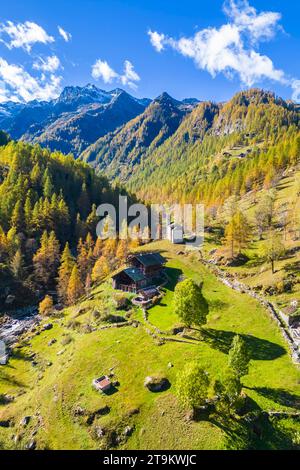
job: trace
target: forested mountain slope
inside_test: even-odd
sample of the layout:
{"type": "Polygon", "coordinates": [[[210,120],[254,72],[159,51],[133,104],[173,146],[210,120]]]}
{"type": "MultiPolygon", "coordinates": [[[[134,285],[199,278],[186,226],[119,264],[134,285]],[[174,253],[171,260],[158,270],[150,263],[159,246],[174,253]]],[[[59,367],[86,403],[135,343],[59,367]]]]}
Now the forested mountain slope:
{"type": "Polygon", "coordinates": [[[84,151],[81,158],[100,169],[104,169],[106,174],[114,177],[127,178],[137,164],[139,164],[144,155],[152,152],[161,145],[176,131],[183,118],[191,109],[191,105],[180,102],[170,97],[167,93],[163,93],[150,104],[143,113],[123,126],[115,131],[98,140],[84,151]]]}
{"type": "Polygon", "coordinates": [[[127,184],[130,189],[146,200],[205,200],[210,202],[222,200],[234,192],[241,193],[249,190],[256,184],[261,184],[265,178],[270,179],[279,171],[297,160],[299,152],[299,107],[291,102],[286,102],[269,92],[255,89],[238,93],[228,103],[220,104],[209,102],[201,102],[184,117],[176,130],[158,145],[155,140],[147,147],[144,142],[137,140],[135,136],[143,133],[144,123],[142,116],[148,115],[152,105],[137,119],[128,123],[112,135],[98,141],[92,152],[86,151],[82,157],[88,161],[93,160],[98,168],[108,174],[110,178],[119,178],[127,184]]]}
{"type": "Polygon", "coordinates": [[[86,282],[90,283],[91,271],[100,254],[99,250],[94,251],[97,224],[96,207],[102,203],[111,203],[117,206],[120,190],[111,188],[107,179],[102,176],[96,176],[93,169],[83,162],[76,161],[70,156],[66,156],[58,152],[53,153],[36,145],[32,146],[21,142],[10,142],[0,148],[0,277],[1,281],[0,298],[0,316],[5,309],[29,302],[35,303],[49,290],[55,291],[58,285],[59,265],[63,263],[65,288],[65,294],[73,267],[79,268],[76,277],[78,296],[82,293],[86,282]],[[75,262],[77,253],[81,257],[77,267],[75,262]],[[14,296],[10,303],[7,298],[8,294],[14,296]]]}
{"type": "Polygon", "coordinates": [[[143,163],[129,182],[129,187],[146,199],[163,198],[182,200],[203,200],[210,203],[221,201],[233,193],[242,194],[267,179],[271,179],[280,170],[296,162],[299,155],[299,109],[292,104],[276,98],[273,94],[255,90],[238,93],[230,102],[222,106],[217,106],[211,103],[201,103],[185,118],[175,134],[169,139],[143,163]],[[160,181],[159,189],[155,182],[160,181]]]}

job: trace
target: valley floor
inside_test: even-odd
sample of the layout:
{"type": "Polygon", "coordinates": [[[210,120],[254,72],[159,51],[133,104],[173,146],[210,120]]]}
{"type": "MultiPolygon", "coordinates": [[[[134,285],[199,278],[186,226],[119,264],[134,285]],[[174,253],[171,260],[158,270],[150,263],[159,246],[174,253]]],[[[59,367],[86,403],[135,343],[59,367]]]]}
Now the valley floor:
{"type": "Polygon", "coordinates": [[[136,307],[130,312],[127,325],[118,327],[93,323],[93,311],[100,308],[102,295],[114,295],[109,282],[95,289],[92,296],[80,305],[67,309],[61,318],[48,319],[42,323],[53,323],[52,329],[42,331],[42,325],[25,337],[15,349],[8,365],[0,367],[0,449],[24,449],[30,444],[42,449],[91,449],[106,448],[129,449],[277,449],[296,448],[300,443],[300,422],[292,418],[276,419],[260,415],[259,411],[276,411],[297,412],[300,401],[300,376],[298,368],[293,365],[286,345],[277,326],[262,307],[254,300],[227,287],[215,278],[194,255],[177,255],[178,248],[166,242],[155,242],[142,249],[159,251],[168,258],[167,267],[170,280],[161,303],[148,310],[148,320],[136,307]],[[199,421],[190,421],[185,411],[179,408],[174,392],[176,376],[186,362],[197,359],[213,378],[218,378],[227,362],[227,355],[233,336],[240,333],[246,341],[251,353],[250,374],[243,379],[244,391],[248,397],[249,409],[252,413],[252,422],[241,417],[231,418],[217,415],[203,416],[199,421]],[[180,323],[172,311],[173,289],[178,279],[183,276],[204,281],[203,292],[209,304],[208,324],[200,331],[194,330],[186,337],[172,335],[172,329],[180,323]],[[110,395],[101,395],[92,388],[92,379],[111,372],[119,383],[110,395]],[[145,376],[160,375],[167,377],[171,385],[169,389],[158,393],[153,393],[143,386],[145,376]],[[94,327],[91,332],[85,332],[87,325],[94,327]]]}

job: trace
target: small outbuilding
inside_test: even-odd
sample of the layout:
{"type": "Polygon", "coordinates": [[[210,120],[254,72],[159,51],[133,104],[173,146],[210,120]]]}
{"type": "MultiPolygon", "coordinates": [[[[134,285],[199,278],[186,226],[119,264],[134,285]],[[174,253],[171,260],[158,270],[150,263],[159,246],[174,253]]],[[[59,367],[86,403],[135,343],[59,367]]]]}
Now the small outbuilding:
{"type": "Polygon", "coordinates": [[[182,225],[172,223],[167,226],[167,236],[168,240],[172,242],[174,244],[182,244],[184,241],[184,233],[182,225]]]}
{"type": "Polygon", "coordinates": [[[112,384],[109,377],[105,375],[93,380],[93,385],[96,390],[105,392],[110,390],[112,386],[112,384]]]}

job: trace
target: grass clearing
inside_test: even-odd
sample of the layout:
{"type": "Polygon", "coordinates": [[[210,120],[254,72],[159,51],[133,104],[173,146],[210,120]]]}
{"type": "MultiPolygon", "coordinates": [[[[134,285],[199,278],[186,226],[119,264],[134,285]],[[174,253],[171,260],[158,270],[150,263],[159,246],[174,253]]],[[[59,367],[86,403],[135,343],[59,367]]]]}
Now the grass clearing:
{"type": "MultiPolygon", "coordinates": [[[[245,392],[253,401],[253,409],[295,410],[300,399],[300,371],[292,364],[285,344],[278,329],[266,312],[255,300],[231,290],[221,283],[196,260],[194,255],[176,255],[177,248],[166,242],[157,242],[141,248],[147,250],[160,250],[168,259],[167,266],[172,279],[160,304],[149,310],[149,321],[161,329],[169,329],[180,322],[172,311],[173,284],[180,275],[204,281],[203,294],[209,302],[210,311],[207,325],[201,334],[196,330],[190,341],[175,337],[179,341],[168,341],[159,347],[141,323],[136,329],[131,325],[120,328],[99,329],[86,334],[67,328],[68,322],[79,310],[76,306],[67,310],[63,318],[53,320],[53,328],[25,341],[15,351],[7,366],[0,368],[0,395],[8,394],[16,397],[12,403],[0,405],[0,421],[11,420],[11,427],[0,427],[0,446],[7,448],[24,448],[34,432],[38,448],[61,449],[95,449],[107,446],[128,449],[219,449],[231,447],[233,440],[240,448],[248,448],[254,445],[264,448],[288,448],[291,444],[291,437],[299,427],[293,420],[281,421],[277,425],[284,429],[280,434],[276,427],[263,427],[264,436],[261,442],[254,444],[255,436],[251,436],[249,443],[248,428],[239,421],[232,420],[226,423],[216,416],[196,422],[188,422],[185,418],[185,412],[178,407],[175,392],[176,376],[188,361],[198,359],[213,378],[220,376],[227,362],[227,353],[235,333],[241,333],[248,343],[252,358],[249,375],[244,378],[245,392]],[[112,395],[101,395],[90,386],[93,379],[103,373],[108,373],[111,368],[120,384],[112,395]],[[142,385],[147,375],[163,375],[171,382],[171,388],[161,393],[151,393],[142,385]],[[117,445],[111,437],[116,433],[122,437],[127,424],[133,427],[132,435],[121,439],[117,445]],[[96,427],[108,429],[105,439],[95,437],[96,427]],[[27,415],[32,417],[27,427],[20,426],[20,420],[27,415]],[[83,416],[75,416],[74,410],[79,407],[85,409],[87,414],[83,416]],[[109,412],[103,416],[94,413],[105,406],[109,406],[109,412]],[[62,341],[69,334],[72,340],[63,346],[62,341]],[[33,367],[31,356],[33,352],[37,364],[33,367]],[[56,339],[56,343],[48,346],[50,339],[56,339]],[[93,416],[92,423],[87,423],[87,418],[93,416]],[[109,436],[112,440],[109,444],[106,440],[109,436]],[[167,367],[171,361],[174,367],[167,367]]],[[[95,298],[88,301],[87,310],[79,316],[81,322],[87,321],[103,290],[110,296],[110,287],[106,285],[93,291],[95,298]]],[[[142,320],[141,311],[135,310],[133,317],[142,320]]]]}

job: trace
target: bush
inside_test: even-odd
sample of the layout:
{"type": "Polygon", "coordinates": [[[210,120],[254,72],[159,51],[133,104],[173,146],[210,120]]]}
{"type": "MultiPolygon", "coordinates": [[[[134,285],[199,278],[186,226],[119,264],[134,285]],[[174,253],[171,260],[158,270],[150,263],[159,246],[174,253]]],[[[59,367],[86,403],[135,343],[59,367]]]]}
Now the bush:
{"type": "Polygon", "coordinates": [[[46,295],[44,299],[40,302],[39,307],[39,311],[40,315],[47,316],[49,316],[51,313],[53,309],[53,300],[51,296],[47,295],[46,295]]]}

